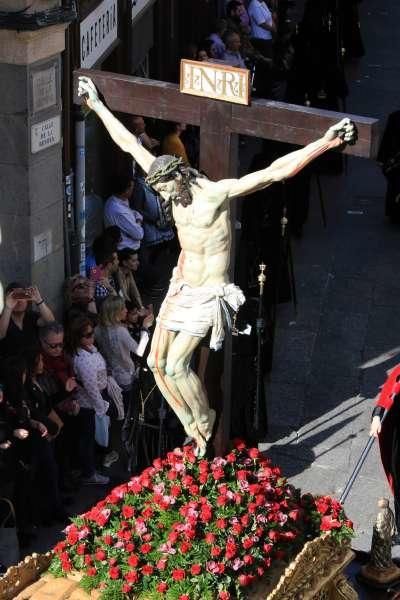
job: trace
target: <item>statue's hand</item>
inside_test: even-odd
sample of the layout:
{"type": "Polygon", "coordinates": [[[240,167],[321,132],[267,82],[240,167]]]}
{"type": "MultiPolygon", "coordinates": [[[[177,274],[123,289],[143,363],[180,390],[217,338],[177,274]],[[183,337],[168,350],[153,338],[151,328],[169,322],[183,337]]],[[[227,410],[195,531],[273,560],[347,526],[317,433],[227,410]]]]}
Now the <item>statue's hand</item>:
{"type": "Polygon", "coordinates": [[[349,118],[345,118],[335,125],[331,126],[326,133],[324,137],[327,141],[332,142],[337,141],[337,145],[344,143],[352,145],[356,144],[357,138],[357,130],[355,125],[349,118]]]}
{"type": "Polygon", "coordinates": [[[84,96],[86,103],[90,109],[95,110],[96,104],[99,104],[100,102],[97,90],[95,86],[90,78],[85,76],[80,76],[78,84],[78,96],[84,96]]]}
{"type": "Polygon", "coordinates": [[[380,417],[376,415],[377,416],[374,416],[371,423],[369,435],[376,438],[378,437],[381,431],[381,422],[380,417]]]}

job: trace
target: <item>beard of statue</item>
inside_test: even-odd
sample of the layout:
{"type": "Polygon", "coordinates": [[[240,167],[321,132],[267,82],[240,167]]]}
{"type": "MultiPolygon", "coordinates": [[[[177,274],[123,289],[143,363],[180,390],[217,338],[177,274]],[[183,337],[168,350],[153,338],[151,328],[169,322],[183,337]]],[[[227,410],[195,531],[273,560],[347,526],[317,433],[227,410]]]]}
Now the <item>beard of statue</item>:
{"type": "Polygon", "coordinates": [[[168,155],[162,155],[154,160],[147,177],[146,182],[155,189],[156,192],[165,191],[158,187],[161,184],[174,181],[174,185],[172,190],[168,191],[168,198],[164,200],[164,207],[168,207],[171,203],[180,204],[185,207],[190,205],[193,199],[192,194],[191,185],[197,185],[196,179],[204,176],[196,170],[185,164],[182,159],[168,155]]]}

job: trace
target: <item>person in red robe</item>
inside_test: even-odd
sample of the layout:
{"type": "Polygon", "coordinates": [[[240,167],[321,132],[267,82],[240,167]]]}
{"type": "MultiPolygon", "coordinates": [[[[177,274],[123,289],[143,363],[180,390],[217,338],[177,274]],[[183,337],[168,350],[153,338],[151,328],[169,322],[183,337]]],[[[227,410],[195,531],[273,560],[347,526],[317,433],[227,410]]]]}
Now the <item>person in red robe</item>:
{"type": "Polygon", "coordinates": [[[390,371],[378,397],[373,412],[370,433],[371,436],[378,437],[379,441],[382,464],[390,487],[394,497],[394,504],[397,530],[400,531],[400,397],[400,363],[390,371]]]}

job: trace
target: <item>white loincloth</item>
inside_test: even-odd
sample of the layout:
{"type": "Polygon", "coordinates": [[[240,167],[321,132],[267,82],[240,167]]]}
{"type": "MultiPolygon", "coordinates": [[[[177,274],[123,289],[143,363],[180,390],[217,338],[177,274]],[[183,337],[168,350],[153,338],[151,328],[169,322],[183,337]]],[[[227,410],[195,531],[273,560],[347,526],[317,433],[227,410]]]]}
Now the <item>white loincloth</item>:
{"type": "Polygon", "coordinates": [[[224,324],[231,329],[231,320],[228,305],[236,312],[245,301],[245,297],[241,289],[233,283],[210,286],[191,287],[179,278],[173,278],[166,296],[160,309],[159,315],[157,319],[161,327],[174,332],[184,332],[195,337],[205,337],[210,327],[212,327],[210,343],[210,348],[216,350],[220,349],[225,335],[224,324]]]}

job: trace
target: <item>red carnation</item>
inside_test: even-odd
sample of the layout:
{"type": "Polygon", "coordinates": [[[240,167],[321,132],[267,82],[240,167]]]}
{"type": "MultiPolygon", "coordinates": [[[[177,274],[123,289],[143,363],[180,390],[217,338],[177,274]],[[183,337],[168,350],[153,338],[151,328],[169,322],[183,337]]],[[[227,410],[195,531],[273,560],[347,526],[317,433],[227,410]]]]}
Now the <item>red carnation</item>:
{"type": "Polygon", "coordinates": [[[125,544],[125,550],[130,553],[135,549],[135,545],[131,542],[129,542],[125,544]]]}
{"type": "Polygon", "coordinates": [[[326,500],[325,498],[319,498],[315,500],[315,505],[317,509],[317,510],[320,514],[325,515],[329,509],[329,504],[326,500]]]}
{"type": "Polygon", "coordinates": [[[181,493],[181,489],[179,485],[175,485],[171,486],[170,494],[174,497],[179,497],[181,493]]]}
{"type": "Polygon", "coordinates": [[[235,462],[236,462],[236,455],[233,453],[229,453],[226,457],[227,462],[231,464],[235,462]]]}
{"type": "Polygon", "coordinates": [[[140,552],[143,554],[148,554],[150,551],[151,553],[152,548],[151,544],[147,543],[143,544],[142,544],[140,548],[140,552]]]}
{"type": "Polygon", "coordinates": [[[259,457],[260,451],[259,452],[258,448],[252,448],[248,450],[248,454],[250,458],[255,459],[259,457]]]}
{"type": "Polygon", "coordinates": [[[221,518],[222,519],[217,519],[216,523],[217,527],[221,529],[225,529],[226,525],[226,520],[221,518]]]}
{"type": "Polygon", "coordinates": [[[183,541],[180,546],[179,548],[182,553],[184,554],[188,552],[192,547],[192,544],[186,541],[183,541]]]}
{"type": "Polygon", "coordinates": [[[190,596],[187,594],[183,594],[179,596],[179,600],[190,600],[190,596]]]}
{"type": "Polygon", "coordinates": [[[240,574],[238,578],[239,584],[244,587],[245,586],[249,585],[250,581],[250,578],[245,574],[240,574]]]}
{"type": "Polygon", "coordinates": [[[86,556],[85,554],[84,561],[85,565],[89,566],[92,565],[93,561],[92,557],[91,556],[87,554],[86,556]]]}
{"type": "Polygon", "coordinates": [[[189,491],[192,496],[195,496],[199,494],[199,486],[194,484],[189,487],[189,491]]]}
{"type": "Polygon", "coordinates": [[[194,483],[194,479],[193,477],[189,475],[185,475],[182,479],[182,483],[185,487],[189,487],[194,483]]]}
{"type": "Polygon", "coordinates": [[[128,505],[124,505],[122,508],[121,512],[124,518],[132,518],[134,515],[134,509],[133,507],[128,505]]]}
{"type": "Polygon", "coordinates": [[[245,538],[242,540],[242,544],[243,548],[247,549],[251,548],[254,544],[253,540],[250,538],[245,538]]]}
{"type": "Polygon", "coordinates": [[[142,571],[143,575],[148,576],[152,575],[154,570],[152,566],[150,565],[145,565],[142,567],[142,571]]]}
{"type": "Polygon", "coordinates": [[[200,460],[198,464],[199,470],[201,472],[208,472],[209,468],[209,464],[207,460],[203,459],[201,460],[200,460]]]}
{"type": "Polygon", "coordinates": [[[130,582],[131,583],[137,583],[139,580],[139,575],[137,571],[131,570],[126,573],[125,576],[126,581],[130,582]]]}
{"type": "Polygon", "coordinates": [[[270,530],[268,533],[268,537],[269,537],[271,541],[276,541],[280,539],[280,534],[278,531],[274,530],[270,530]]]}
{"type": "Polygon", "coordinates": [[[100,549],[98,549],[95,553],[95,559],[101,561],[105,560],[107,555],[106,554],[104,550],[100,549]]]}
{"type": "Polygon", "coordinates": [[[167,474],[167,478],[171,481],[173,481],[177,479],[177,471],[173,469],[171,469],[167,474]]]}
{"type": "Polygon", "coordinates": [[[296,522],[299,520],[300,516],[300,510],[298,509],[294,509],[289,512],[289,518],[296,522]]]}
{"type": "Polygon", "coordinates": [[[214,479],[216,481],[224,478],[225,474],[224,470],[221,468],[217,468],[212,471],[212,475],[214,479]]]}
{"type": "Polygon", "coordinates": [[[172,578],[176,581],[180,581],[184,579],[185,579],[186,574],[184,569],[175,569],[173,570],[172,571],[172,578]]]}
{"type": "Polygon", "coordinates": [[[220,593],[219,591],[218,599],[221,600],[230,600],[231,598],[231,596],[229,592],[227,591],[221,591],[220,593]]]}
{"type": "Polygon", "coordinates": [[[207,482],[208,478],[208,474],[206,473],[200,473],[198,478],[200,483],[203,485],[207,482]]]}
{"type": "Polygon", "coordinates": [[[254,560],[252,556],[250,555],[244,555],[243,560],[246,565],[250,565],[253,564],[254,560]]]}
{"type": "Polygon", "coordinates": [[[84,544],[79,544],[76,549],[77,554],[80,555],[84,555],[86,551],[86,545],[84,544]]]}
{"type": "Polygon", "coordinates": [[[120,570],[118,567],[114,566],[109,568],[109,577],[114,580],[119,578],[120,576],[120,570]]]}
{"type": "Polygon", "coordinates": [[[162,469],[162,465],[163,466],[161,458],[157,458],[153,460],[153,466],[158,470],[162,469]]]}
{"type": "Polygon", "coordinates": [[[136,567],[139,563],[139,557],[136,555],[131,555],[130,557],[129,555],[127,562],[129,566],[136,567]]]}
{"type": "Polygon", "coordinates": [[[196,576],[200,574],[202,570],[202,568],[200,564],[193,564],[191,568],[191,574],[194,576],[196,576]]]}
{"type": "Polygon", "coordinates": [[[209,532],[207,534],[206,532],[205,539],[204,537],[206,543],[209,544],[213,544],[215,541],[215,535],[213,533],[209,532]]]}
{"type": "Polygon", "coordinates": [[[328,531],[335,528],[339,528],[341,527],[341,523],[336,519],[332,518],[332,516],[328,515],[327,516],[323,516],[321,520],[320,530],[323,531],[328,531]]]}
{"type": "Polygon", "coordinates": [[[235,535],[239,535],[241,534],[243,530],[242,526],[238,523],[234,523],[232,526],[232,531],[235,535]]]}
{"type": "Polygon", "coordinates": [[[87,573],[88,576],[93,577],[97,574],[97,569],[95,567],[91,567],[89,568],[88,568],[86,573],[87,573]]]}
{"type": "Polygon", "coordinates": [[[160,593],[164,593],[168,590],[168,586],[166,582],[161,582],[157,585],[156,590],[160,593]]]}
{"type": "Polygon", "coordinates": [[[110,535],[104,535],[103,538],[104,543],[107,545],[111,546],[113,542],[112,536],[110,535]]]}
{"type": "Polygon", "coordinates": [[[124,583],[121,588],[121,590],[123,594],[127,594],[131,592],[132,588],[130,584],[124,583]]]}
{"type": "Polygon", "coordinates": [[[211,556],[213,557],[217,557],[222,553],[222,549],[220,547],[216,546],[213,546],[211,550],[211,556]]]}

